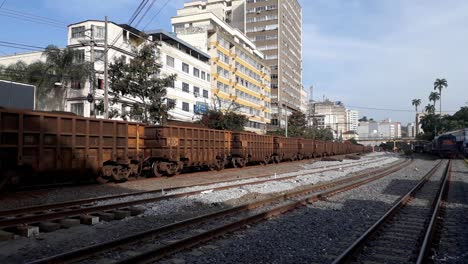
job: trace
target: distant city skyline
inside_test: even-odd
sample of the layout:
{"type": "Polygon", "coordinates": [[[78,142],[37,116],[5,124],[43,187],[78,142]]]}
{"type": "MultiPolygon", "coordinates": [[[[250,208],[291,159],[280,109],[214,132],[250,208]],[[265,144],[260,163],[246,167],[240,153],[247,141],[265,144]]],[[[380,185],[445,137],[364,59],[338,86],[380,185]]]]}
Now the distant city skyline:
{"type": "MultiPolygon", "coordinates": [[[[422,99],[421,109],[428,104],[428,95],[433,89],[433,83],[436,78],[447,78],[448,88],[442,92],[443,111],[457,111],[460,107],[468,105],[465,91],[468,78],[466,74],[468,51],[465,46],[468,41],[468,34],[459,34],[466,31],[465,27],[468,23],[468,2],[451,0],[442,2],[434,0],[417,0],[413,1],[397,0],[368,1],[360,0],[322,0],[308,1],[300,0],[304,13],[303,30],[303,44],[304,48],[303,67],[303,83],[305,87],[314,86],[314,99],[320,98],[324,95],[331,100],[343,102],[348,108],[358,110],[359,117],[366,116],[379,120],[390,118],[404,124],[414,121],[415,112],[410,100],[416,98],[422,99]]],[[[36,1],[20,0],[0,1],[0,24],[1,41],[11,42],[43,47],[53,43],[63,48],[66,44],[66,25],[88,19],[103,19],[106,14],[112,22],[127,23],[131,15],[138,5],[138,1],[128,0],[103,0],[98,2],[90,0],[40,0],[36,1]],[[53,25],[27,21],[24,15],[18,11],[57,20],[53,25]]],[[[176,15],[176,9],[182,7],[185,0],[156,1],[152,9],[144,18],[136,28],[142,29],[147,25],[146,30],[161,28],[171,31],[170,18],[176,15]]],[[[28,52],[23,50],[0,46],[0,55],[28,52]]]]}

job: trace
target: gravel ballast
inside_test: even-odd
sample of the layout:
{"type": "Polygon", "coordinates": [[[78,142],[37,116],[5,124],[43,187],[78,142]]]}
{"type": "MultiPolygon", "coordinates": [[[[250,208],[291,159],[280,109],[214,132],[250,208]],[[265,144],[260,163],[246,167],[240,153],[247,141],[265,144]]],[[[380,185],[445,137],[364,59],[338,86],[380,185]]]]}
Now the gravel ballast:
{"type": "Polygon", "coordinates": [[[139,180],[134,180],[119,184],[111,183],[102,185],[96,184],[58,188],[46,190],[42,190],[13,193],[1,193],[0,196],[1,201],[0,206],[0,210],[5,210],[54,203],[59,203],[68,201],[108,195],[114,195],[126,193],[132,193],[151,190],[195,184],[207,183],[222,180],[237,179],[241,180],[242,178],[268,174],[269,175],[289,173],[299,171],[304,165],[306,169],[312,169],[324,166],[330,166],[340,164],[346,165],[352,163],[384,158],[389,155],[382,153],[372,153],[362,156],[361,160],[345,160],[342,162],[327,162],[311,160],[307,160],[295,162],[286,162],[278,164],[270,164],[266,166],[258,166],[248,167],[241,169],[228,169],[217,172],[211,172],[207,171],[181,175],[173,177],[151,178],[139,180]]]}
{"type": "Polygon", "coordinates": [[[440,240],[438,248],[435,250],[434,263],[468,263],[468,189],[468,166],[463,160],[457,160],[453,162],[451,182],[449,188],[444,216],[442,222],[442,228],[440,234],[440,240]]]}
{"type": "Polygon", "coordinates": [[[254,226],[246,230],[230,235],[223,239],[211,242],[201,247],[188,252],[180,253],[171,258],[161,261],[165,263],[306,263],[330,263],[340,251],[337,247],[343,249],[358,235],[374,222],[381,215],[403,194],[414,186],[419,179],[435,165],[435,161],[416,160],[414,164],[382,179],[360,187],[354,190],[348,191],[329,198],[325,201],[314,203],[291,213],[254,226]]]}
{"type": "MultiPolygon", "coordinates": [[[[386,157],[380,161],[369,165],[364,165],[333,171],[310,175],[301,176],[293,180],[281,182],[274,182],[258,185],[217,192],[209,192],[196,196],[169,200],[146,205],[147,211],[141,216],[128,218],[121,221],[102,222],[95,226],[78,226],[65,230],[61,230],[51,233],[43,233],[35,238],[22,238],[12,241],[0,242],[0,257],[1,263],[20,263],[37,259],[70,250],[106,241],[170,223],[176,221],[233,206],[240,203],[260,198],[273,192],[279,192],[307,184],[311,184],[344,176],[354,172],[385,165],[398,160],[396,156],[390,154],[374,153],[361,160],[341,162],[316,162],[312,164],[305,164],[295,163],[295,170],[309,170],[320,167],[326,164],[330,166],[338,164],[350,164],[350,162],[361,162],[367,158],[386,157]],[[304,166],[299,168],[299,164],[304,166]]],[[[268,171],[273,174],[272,170],[268,171]]]]}

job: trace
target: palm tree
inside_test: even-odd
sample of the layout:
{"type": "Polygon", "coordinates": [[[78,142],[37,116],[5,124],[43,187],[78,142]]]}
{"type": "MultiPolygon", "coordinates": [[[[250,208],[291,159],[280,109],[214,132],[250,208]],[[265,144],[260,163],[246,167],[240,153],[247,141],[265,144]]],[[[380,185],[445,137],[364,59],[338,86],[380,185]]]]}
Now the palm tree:
{"type": "Polygon", "coordinates": [[[415,121],[416,126],[416,135],[418,135],[418,114],[417,116],[418,111],[418,107],[421,103],[421,99],[413,99],[412,101],[412,105],[415,106],[416,114],[416,118],[415,116],[416,122],[415,121]]]}
{"type": "Polygon", "coordinates": [[[434,102],[433,107],[434,105],[434,109],[435,109],[436,101],[440,99],[440,95],[436,92],[431,92],[428,98],[429,100],[434,102]]]}
{"type": "Polygon", "coordinates": [[[413,99],[412,101],[412,105],[416,107],[415,108],[416,112],[418,112],[418,107],[421,103],[421,99],[413,99]]]}
{"type": "Polygon", "coordinates": [[[425,107],[425,111],[428,113],[433,114],[435,111],[435,106],[430,104],[429,104],[425,107]]]}
{"type": "MultiPolygon", "coordinates": [[[[46,57],[46,69],[49,79],[49,83],[56,84],[60,84],[59,90],[55,89],[55,97],[58,101],[58,106],[60,110],[65,110],[65,99],[66,101],[68,86],[69,88],[74,81],[75,84],[82,83],[87,79],[89,79],[90,83],[94,83],[93,65],[89,62],[85,62],[84,54],[78,50],[69,48],[61,49],[53,45],[49,45],[44,52],[46,57]]],[[[73,88],[84,88],[80,85],[77,85],[73,88]]]]}
{"type": "Polygon", "coordinates": [[[443,88],[447,88],[448,85],[446,79],[442,78],[442,79],[437,78],[434,83],[434,90],[439,90],[440,108],[440,116],[442,116],[442,112],[441,103],[442,105],[441,96],[441,92],[443,88]]]}

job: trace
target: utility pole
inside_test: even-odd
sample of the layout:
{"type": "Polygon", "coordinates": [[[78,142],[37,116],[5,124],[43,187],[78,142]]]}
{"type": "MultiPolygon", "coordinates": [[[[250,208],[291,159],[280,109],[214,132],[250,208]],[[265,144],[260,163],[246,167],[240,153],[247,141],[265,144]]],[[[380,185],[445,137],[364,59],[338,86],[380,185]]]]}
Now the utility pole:
{"type": "Polygon", "coordinates": [[[107,120],[109,118],[108,111],[108,19],[106,15],[105,18],[105,27],[104,46],[104,116],[107,120]]]}
{"type": "Polygon", "coordinates": [[[285,121],[286,119],[285,130],[285,137],[288,137],[288,115],[287,108],[286,106],[285,121]]]}
{"type": "Polygon", "coordinates": [[[90,43],[91,55],[92,75],[92,78],[90,83],[91,89],[92,101],[90,100],[91,101],[90,104],[92,115],[95,119],[96,115],[95,110],[95,75],[96,77],[95,70],[95,52],[94,45],[95,47],[94,32],[94,26],[91,26],[91,39],[90,43]]]}

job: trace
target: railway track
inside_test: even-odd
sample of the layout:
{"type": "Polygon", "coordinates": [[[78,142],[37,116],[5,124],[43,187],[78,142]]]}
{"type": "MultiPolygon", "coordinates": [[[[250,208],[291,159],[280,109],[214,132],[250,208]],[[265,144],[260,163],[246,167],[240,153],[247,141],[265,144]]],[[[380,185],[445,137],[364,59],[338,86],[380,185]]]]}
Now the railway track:
{"type": "MultiPolygon", "coordinates": [[[[376,160],[352,163],[347,165],[339,165],[308,170],[289,176],[277,176],[275,177],[270,174],[266,174],[259,176],[254,176],[241,179],[234,179],[198,184],[181,186],[163,189],[98,197],[38,206],[21,208],[10,210],[0,211],[0,229],[14,229],[19,226],[30,225],[38,225],[42,222],[49,222],[64,219],[79,219],[81,222],[91,224],[85,220],[80,219],[83,215],[89,215],[99,213],[107,212],[106,219],[112,218],[110,210],[129,211],[131,215],[135,215],[142,210],[133,210],[129,207],[181,197],[196,195],[208,191],[219,191],[248,185],[252,185],[275,181],[282,181],[314,173],[336,170],[340,168],[347,168],[364,164],[370,164],[378,162],[382,159],[376,159],[376,160]],[[165,192],[180,190],[187,188],[209,186],[214,184],[227,184],[222,186],[216,187],[201,188],[197,190],[177,193],[166,195],[165,192]],[[135,198],[134,200],[123,202],[118,202],[101,205],[96,203],[130,197],[135,198]],[[155,195],[154,197],[137,199],[137,197],[144,195],[155,195]],[[255,180],[240,183],[228,184],[242,180],[253,179],[255,180]]],[[[127,216],[128,213],[119,212],[119,215],[127,216]]],[[[122,216],[117,216],[117,220],[122,216]]],[[[87,219],[94,216],[88,216],[87,219]]]]}
{"type": "Polygon", "coordinates": [[[136,234],[53,256],[33,262],[31,263],[74,263],[80,261],[84,263],[102,261],[109,263],[113,262],[122,263],[143,263],[158,260],[179,251],[189,248],[227,233],[289,211],[309,203],[362,185],[381,178],[398,171],[412,162],[404,161],[386,168],[349,177],[318,185],[305,186],[299,190],[291,190],[269,198],[218,211],[149,230],[136,234]]]}
{"type": "Polygon", "coordinates": [[[397,202],[380,218],[334,260],[333,264],[344,263],[425,263],[427,259],[432,242],[432,238],[435,231],[436,223],[439,216],[443,198],[446,194],[451,171],[452,161],[448,161],[442,172],[440,168],[441,162],[419,181],[416,186],[407,193],[397,202]],[[435,178],[432,182],[429,180],[435,178]]]}

